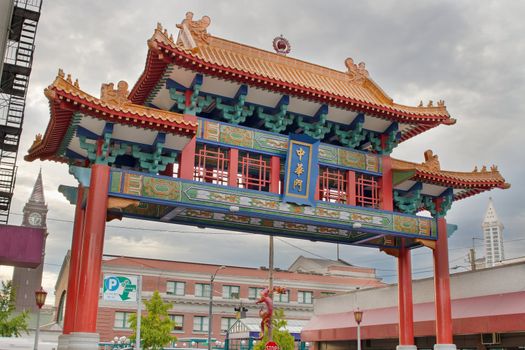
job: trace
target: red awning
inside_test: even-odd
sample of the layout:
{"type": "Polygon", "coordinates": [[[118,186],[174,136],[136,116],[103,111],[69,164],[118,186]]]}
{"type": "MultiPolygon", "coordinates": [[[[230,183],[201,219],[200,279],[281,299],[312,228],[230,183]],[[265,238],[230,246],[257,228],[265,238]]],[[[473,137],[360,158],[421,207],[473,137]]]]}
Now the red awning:
{"type": "MultiPolygon", "coordinates": [[[[525,331],[525,291],[452,300],[453,334],[466,334],[502,332],[525,331]]],[[[352,311],[332,314],[315,315],[303,329],[300,339],[308,341],[349,340],[356,339],[356,325],[352,311]]],[[[361,326],[361,338],[366,339],[398,338],[398,307],[383,308],[364,310],[363,319],[361,326]]],[[[418,337],[435,335],[435,317],[434,302],[414,304],[414,335],[418,337]]]]}

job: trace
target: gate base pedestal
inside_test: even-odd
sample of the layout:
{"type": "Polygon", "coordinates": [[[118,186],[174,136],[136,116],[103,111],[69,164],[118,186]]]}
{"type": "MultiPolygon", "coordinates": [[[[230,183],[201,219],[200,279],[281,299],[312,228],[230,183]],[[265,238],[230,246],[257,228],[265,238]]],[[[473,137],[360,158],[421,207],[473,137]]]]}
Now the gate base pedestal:
{"type": "Polygon", "coordinates": [[[68,334],[63,334],[58,337],[58,343],[57,350],[69,350],[69,339],[70,335],[68,334]]]}
{"type": "Polygon", "coordinates": [[[417,350],[417,346],[413,345],[398,345],[397,347],[396,345],[396,350],[417,350]]]}
{"type": "Polygon", "coordinates": [[[100,338],[98,333],[89,333],[77,332],[73,332],[69,334],[68,341],[68,346],[67,350],[98,350],[99,348],[98,344],[100,338]]]}
{"type": "Polygon", "coordinates": [[[455,350],[457,349],[455,344],[435,344],[433,348],[435,350],[455,350]]]}

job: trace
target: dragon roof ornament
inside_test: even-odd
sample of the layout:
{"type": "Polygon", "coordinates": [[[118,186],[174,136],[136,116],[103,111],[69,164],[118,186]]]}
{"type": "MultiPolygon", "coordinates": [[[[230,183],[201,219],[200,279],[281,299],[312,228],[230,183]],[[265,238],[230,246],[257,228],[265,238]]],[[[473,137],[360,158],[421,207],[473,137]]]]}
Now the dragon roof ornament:
{"type": "Polygon", "coordinates": [[[347,72],[350,77],[350,81],[354,81],[358,83],[362,83],[363,82],[368,78],[369,78],[369,74],[365,67],[365,63],[363,62],[358,63],[360,64],[355,64],[352,58],[348,57],[345,61],[345,65],[347,68],[347,72]]]}
{"type": "Polygon", "coordinates": [[[117,85],[117,89],[114,89],[114,84],[110,83],[106,84],[104,82],[101,86],[101,95],[100,99],[101,101],[109,104],[113,104],[118,106],[122,106],[124,104],[129,104],[132,102],[128,100],[129,91],[128,88],[128,83],[125,81],[120,81],[117,85]]]}
{"type": "Polygon", "coordinates": [[[181,44],[187,49],[194,51],[202,44],[209,44],[211,37],[209,33],[208,35],[207,28],[211,22],[210,16],[204,16],[199,20],[193,20],[194,12],[187,12],[185,18],[181,23],[175,26],[180,29],[179,34],[177,40],[177,45],[181,44]]]}

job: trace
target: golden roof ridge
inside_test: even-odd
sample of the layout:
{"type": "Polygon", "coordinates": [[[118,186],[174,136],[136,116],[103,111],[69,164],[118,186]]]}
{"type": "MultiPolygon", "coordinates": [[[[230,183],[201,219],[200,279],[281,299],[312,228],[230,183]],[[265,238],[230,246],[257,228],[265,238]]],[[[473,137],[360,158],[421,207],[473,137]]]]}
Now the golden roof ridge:
{"type": "MultiPolygon", "coordinates": [[[[236,69],[246,73],[255,74],[285,82],[291,82],[303,87],[310,88],[319,92],[326,92],[334,89],[326,88],[327,84],[316,84],[311,82],[322,80],[315,77],[307,77],[299,80],[311,81],[309,85],[304,82],[292,82],[293,78],[287,79],[277,74],[271,76],[261,69],[259,65],[254,65],[252,60],[262,59],[279,66],[283,69],[294,69],[300,71],[292,75],[316,75],[320,77],[334,79],[340,83],[348,85],[342,92],[340,88],[335,88],[337,96],[355,99],[357,101],[376,104],[394,110],[403,111],[410,114],[425,114],[431,116],[448,117],[443,123],[449,125],[455,123],[455,119],[450,117],[442,100],[435,107],[431,100],[427,106],[411,106],[395,103],[391,97],[368,75],[359,82],[353,82],[350,73],[327,67],[314,63],[276,53],[263,49],[207,34],[208,42],[201,42],[193,48],[187,48],[181,40],[175,41],[172,35],[158,23],[152,36],[148,41],[148,47],[153,48],[158,48],[154,42],[159,42],[174,49],[179,50],[208,63],[222,65],[223,67],[236,69]],[[241,55],[248,58],[249,62],[241,66],[228,64],[223,57],[219,57],[214,50],[224,50],[230,52],[230,61],[237,61],[231,55],[241,55]],[[364,91],[360,93],[352,90],[351,85],[364,91]],[[246,68],[248,64],[253,72],[246,68]],[[246,55],[251,52],[259,54],[246,55]],[[366,91],[365,96],[361,94],[366,91]]],[[[165,54],[160,50],[160,55],[165,54]]]]}
{"type": "Polygon", "coordinates": [[[392,168],[395,170],[414,170],[424,174],[445,177],[447,178],[460,180],[468,183],[471,182],[484,182],[493,181],[501,183],[501,188],[510,188],[510,184],[505,182],[505,180],[495,165],[491,166],[489,171],[484,165],[480,171],[478,171],[476,166],[471,172],[458,171],[442,170],[439,163],[438,156],[433,154],[432,150],[427,150],[425,153],[425,161],[421,163],[411,162],[409,161],[392,158],[392,168]]]}
{"type": "MultiPolygon", "coordinates": [[[[112,89],[114,94],[118,94],[119,89],[113,91],[113,83],[107,84],[103,83],[101,89],[101,98],[97,98],[79,88],[78,79],[73,84],[69,73],[65,79],[63,70],[59,68],[59,72],[53,83],[44,90],[45,95],[50,99],[55,98],[53,88],[54,88],[80,98],[94,104],[107,108],[116,112],[127,113],[142,117],[149,117],[158,120],[180,123],[196,127],[198,124],[196,121],[188,120],[181,114],[174,112],[166,111],[140,105],[134,104],[131,101],[127,100],[127,96],[117,95],[109,96],[112,89]]],[[[127,83],[121,80],[118,87],[127,89],[127,83]]]]}

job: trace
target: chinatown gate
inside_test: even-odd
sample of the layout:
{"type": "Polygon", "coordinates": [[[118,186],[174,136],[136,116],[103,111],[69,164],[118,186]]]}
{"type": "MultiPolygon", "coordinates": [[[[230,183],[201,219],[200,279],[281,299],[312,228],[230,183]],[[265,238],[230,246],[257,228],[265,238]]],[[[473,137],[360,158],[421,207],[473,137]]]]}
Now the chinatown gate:
{"type": "Polygon", "coordinates": [[[177,40],[159,25],[149,41],[145,70],[129,93],[127,82],[103,84],[99,99],[83,91],[78,82],[60,70],[55,80],[44,92],[50,103],[51,119],[44,135],[38,135],[25,158],[57,161],[69,164],[69,171],[79,182],[78,187],[60,186],[59,190],[76,206],[66,312],[59,349],[97,349],[98,337],[96,325],[105,225],[107,221],[127,217],[203,227],[208,227],[370,247],[397,257],[399,276],[399,343],[401,348],[414,349],[411,261],[411,249],[423,247],[433,249],[437,348],[453,350],[447,238],[445,215],[453,202],[493,188],[509,188],[495,166],[467,172],[442,171],[437,156],[428,149],[421,164],[391,158],[389,154],[400,143],[437,126],[455,124],[442,101],[412,107],[396,104],[369,76],[363,63],[356,65],[350,57],[345,60],[346,71],[338,71],[288,57],[289,43],[282,37],[274,39],[274,53],[208,35],[209,17],[193,20],[193,13],[188,13],[178,26],[177,40]],[[431,217],[416,216],[422,209],[431,212],[431,217]]]}

